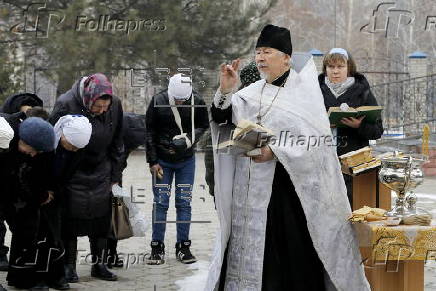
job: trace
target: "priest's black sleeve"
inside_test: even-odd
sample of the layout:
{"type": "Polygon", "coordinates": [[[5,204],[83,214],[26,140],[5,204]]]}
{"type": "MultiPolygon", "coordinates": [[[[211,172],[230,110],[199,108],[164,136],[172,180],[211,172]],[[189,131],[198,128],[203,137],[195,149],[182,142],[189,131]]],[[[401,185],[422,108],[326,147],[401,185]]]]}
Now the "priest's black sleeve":
{"type": "Polygon", "coordinates": [[[225,109],[221,109],[216,107],[215,104],[212,103],[211,110],[212,120],[219,124],[226,123],[231,124],[232,122],[232,107],[231,105],[225,109]]]}

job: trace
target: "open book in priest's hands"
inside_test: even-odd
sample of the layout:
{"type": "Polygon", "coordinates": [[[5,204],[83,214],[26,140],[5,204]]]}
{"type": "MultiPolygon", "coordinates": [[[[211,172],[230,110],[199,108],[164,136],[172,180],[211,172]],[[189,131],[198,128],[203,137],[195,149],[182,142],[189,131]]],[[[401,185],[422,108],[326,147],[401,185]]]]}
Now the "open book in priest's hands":
{"type": "Polygon", "coordinates": [[[217,149],[219,153],[229,154],[234,155],[240,155],[255,156],[261,154],[261,148],[269,143],[274,134],[271,130],[260,125],[247,120],[241,120],[233,131],[230,137],[226,139],[218,141],[217,149]]]}

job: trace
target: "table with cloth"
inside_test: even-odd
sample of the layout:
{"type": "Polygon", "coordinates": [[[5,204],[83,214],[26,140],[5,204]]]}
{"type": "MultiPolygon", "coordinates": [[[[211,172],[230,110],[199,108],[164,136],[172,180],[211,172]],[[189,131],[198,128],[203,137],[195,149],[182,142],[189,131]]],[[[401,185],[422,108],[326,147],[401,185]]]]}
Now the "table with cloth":
{"type": "Polygon", "coordinates": [[[424,290],[424,263],[428,260],[432,260],[436,259],[436,220],[432,220],[431,225],[427,226],[409,225],[387,226],[381,221],[357,223],[354,226],[358,236],[366,275],[371,285],[372,290],[394,291],[415,291],[424,290]]]}

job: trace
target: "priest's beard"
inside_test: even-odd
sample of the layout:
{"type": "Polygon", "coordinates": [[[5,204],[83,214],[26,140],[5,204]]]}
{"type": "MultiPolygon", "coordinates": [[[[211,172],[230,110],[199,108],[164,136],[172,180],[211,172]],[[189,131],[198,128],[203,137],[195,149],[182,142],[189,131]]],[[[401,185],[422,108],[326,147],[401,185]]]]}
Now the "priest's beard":
{"type": "Polygon", "coordinates": [[[262,79],[269,80],[269,77],[270,75],[266,73],[261,71],[260,69],[259,72],[262,79]]]}

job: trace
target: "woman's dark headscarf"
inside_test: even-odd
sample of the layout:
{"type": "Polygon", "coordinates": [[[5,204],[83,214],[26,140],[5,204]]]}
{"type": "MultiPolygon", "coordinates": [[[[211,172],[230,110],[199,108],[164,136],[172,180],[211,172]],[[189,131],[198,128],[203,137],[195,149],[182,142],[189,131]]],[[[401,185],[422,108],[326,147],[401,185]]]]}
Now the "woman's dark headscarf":
{"type": "Polygon", "coordinates": [[[12,114],[20,111],[21,106],[29,106],[33,107],[38,106],[43,107],[43,102],[36,94],[28,93],[20,93],[8,97],[4,103],[1,112],[9,114],[12,114]]]}

